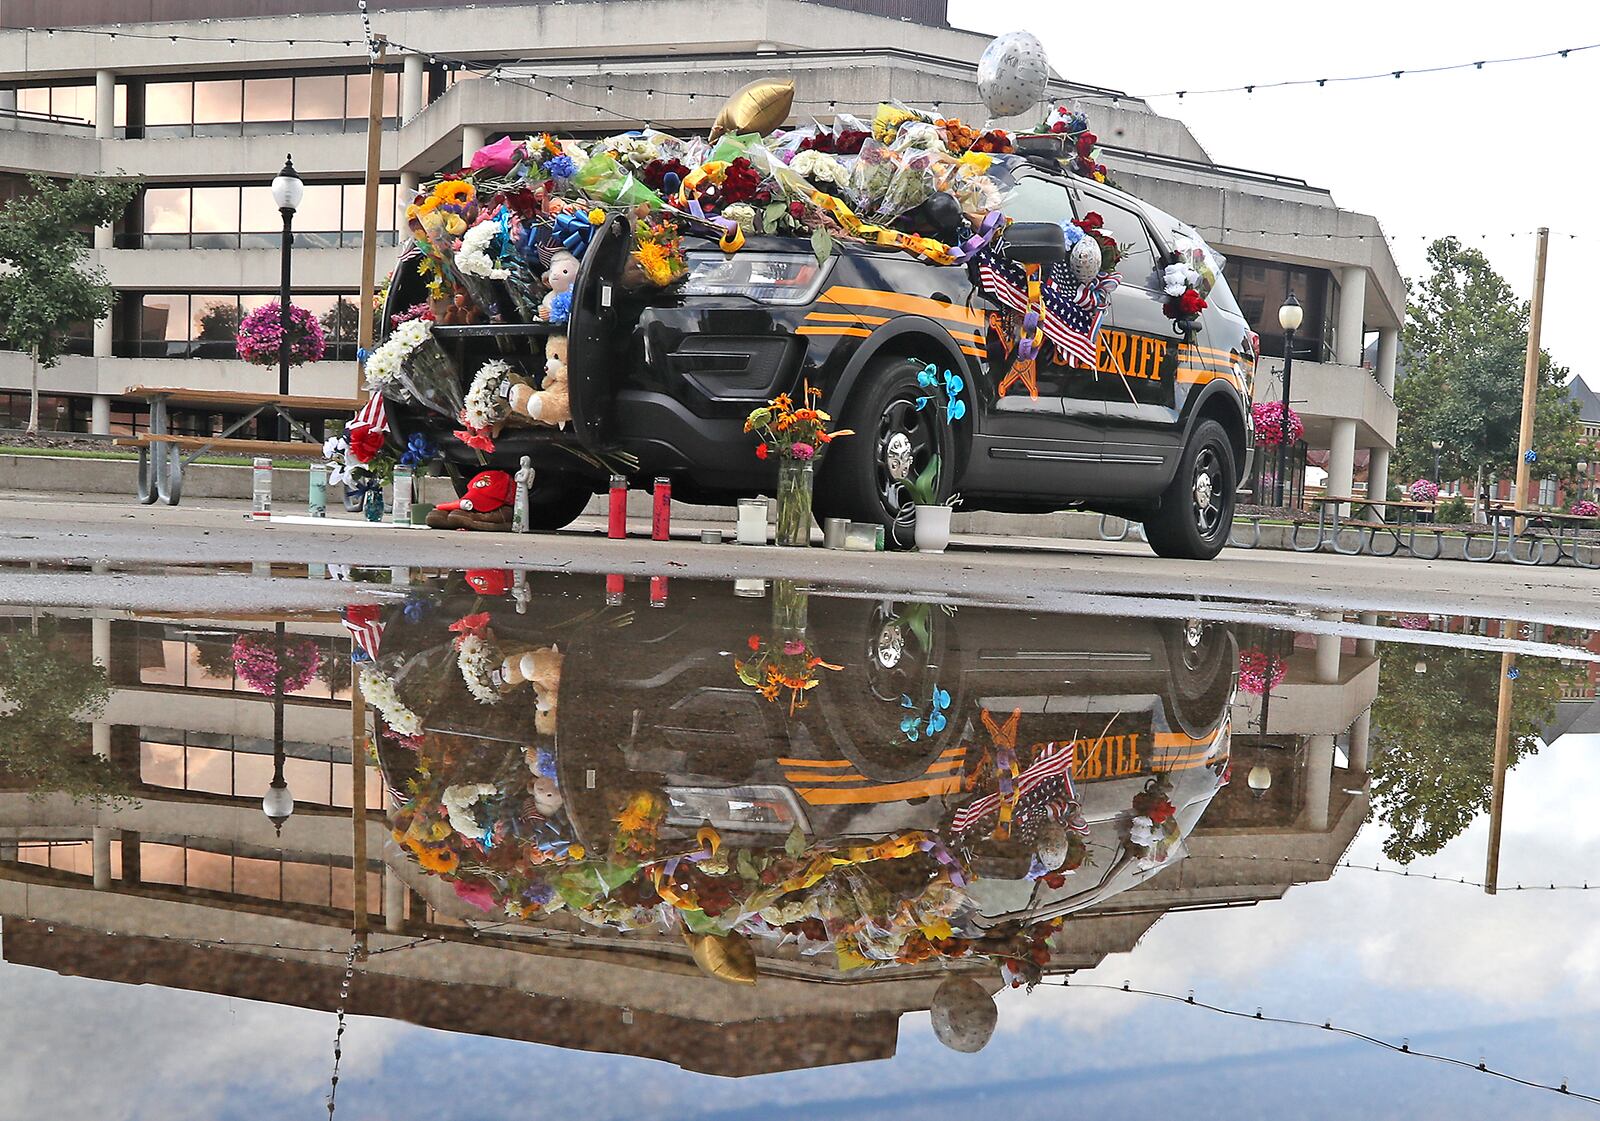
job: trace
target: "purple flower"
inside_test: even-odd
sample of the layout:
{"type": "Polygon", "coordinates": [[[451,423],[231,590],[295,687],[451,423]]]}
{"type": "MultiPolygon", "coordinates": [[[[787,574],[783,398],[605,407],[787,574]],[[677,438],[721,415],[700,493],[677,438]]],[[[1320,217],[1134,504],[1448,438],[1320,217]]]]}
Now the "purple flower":
{"type": "Polygon", "coordinates": [[[547,904],[555,898],[555,890],[545,882],[531,883],[522,893],[523,900],[531,904],[542,906],[547,904]]]}
{"type": "Polygon", "coordinates": [[[790,450],[790,454],[792,458],[803,461],[812,459],[815,453],[815,449],[810,443],[798,442],[791,446],[790,450]]]}
{"type": "Polygon", "coordinates": [[[787,639],[783,645],[783,653],[788,656],[794,656],[804,653],[806,647],[803,641],[795,639],[787,639]]]}
{"type": "MultiPolygon", "coordinates": [[[[240,357],[256,365],[274,366],[278,363],[282,332],[280,305],[274,301],[252,311],[240,321],[236,334],[236,348],[240,357]]],[[[289,327],[288,336],[290,365],[297,365],[323,359],[326,346],[324,333],[317,319],[309,310],[291,304],[289,310],[289,327]]]]}

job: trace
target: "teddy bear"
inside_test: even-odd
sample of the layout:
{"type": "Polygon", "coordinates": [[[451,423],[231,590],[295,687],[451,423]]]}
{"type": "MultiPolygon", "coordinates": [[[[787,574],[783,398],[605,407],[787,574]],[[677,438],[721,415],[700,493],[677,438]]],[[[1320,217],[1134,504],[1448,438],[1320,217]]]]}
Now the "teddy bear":
{"type": "Polygon", "coordinates": [[[564,336],[550,336],[546,342],[545,374],[541,388],[536,390],[524,384],[514,384],[510,390],[509,399],[513,411],[535,422],[559,427],[571,420],[571,414],[566,361],[568,350],[568,339],[564,336]]]}
{"type": "Polygon", "coordinates": [[[566,317],[560,314],[560,307],[570,306],[570,293],[579,272],[579,259],[566,250],[558,250],[552,256],[549,267],[543,279],[549,290],[540,303],[539,313],[542,320],[561,322],[566,317]],[[566,295],[566,300],[557,300],[562,295],[566,295]]]}

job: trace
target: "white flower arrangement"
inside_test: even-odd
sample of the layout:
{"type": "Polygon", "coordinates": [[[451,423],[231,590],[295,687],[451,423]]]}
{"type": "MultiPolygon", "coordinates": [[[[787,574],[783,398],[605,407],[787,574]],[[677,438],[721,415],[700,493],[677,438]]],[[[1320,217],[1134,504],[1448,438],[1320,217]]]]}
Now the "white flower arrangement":
{"type": "Polygon", "coordinates": [[[471,811],[480,799],[497,794],[497,786],[487,783],[467,783],[447,787],[442,794],[441,802],[446,811],[451,828],[465,838],[476,841],[480,839],[485,831],[471,811]]]}
{"type": "Polygon", "coordinates": [[[369,354],[365,366],[365,387],[370,392],[382,392],[397,381],[405,360],[421,345],[431,339],[432,325],[430,320],[418,318],[402,322],[384,343],[369,354]]]}
{"type": "Polygon", "coordinates": [[[470,428],[480,430],[489,429],[507,417],[510,411],[509,402],[502,394],[502,389],[513,372],[512,367],[502,359],[491,359],[478,370],[464,399],[463,423],[470,428]]]}
{"type": "Polygon", "coordinates": [[[486,220],[474,225],[465,232],[454,258],[456,267],[462,274],[493,280],[507,279],[509,271],[498,266],[496,261],[489,256],[488,249],[500,229],[499,222],[486,220]]]}
{"type": "Polygon", "coordinates": [[[361,668],[359,678],[360,688],[368,703],[376,709],[391,729],[400,734],[407,736],[419,734],[423,729],[421,719],[400,701],[393,680],[369,663],[361,668]]]}
{"type": "Polygon", "coordinates": [[[723,217],[736,223],[745,234],[755,233],[756,212],[753,206],[745,203],[734,203],[723,208],[722,213],[723,217]]]}
{"type": "Polygon", "coordinates": [[[480,704],[492,705],[500,702],[501,696],[491,676],[499,668],[500,660],[486,639],[478,635],[468,633],[459,640],[457,661],[465,683],[469,691],[480,704]]]}
{"type": "Polygon", "coordinates": [[[610,138],[606,143],[606,147],[618,162],[639,170],[660,156],[657,146],[642,136],[624,134],[610,138]]]}
{"type": "Polygon", "coordinates": [[[788,166],[793,172],[807,178],[840,186],[848,185],[850,181],[850,171],[834,157],[826,153],[813,150],[807,150],[797,153],[788,166]]]}

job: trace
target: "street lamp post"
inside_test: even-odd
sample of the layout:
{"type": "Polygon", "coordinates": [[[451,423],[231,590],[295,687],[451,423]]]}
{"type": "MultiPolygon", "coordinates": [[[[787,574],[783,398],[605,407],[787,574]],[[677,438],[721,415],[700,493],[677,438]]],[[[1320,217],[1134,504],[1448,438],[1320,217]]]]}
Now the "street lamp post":
{"type": "Polygon", "coordinates": [[[273,705],[273,724],[274,772],[269,788],[262,800],[262,812],[272,823],[277,834],[281,835],[282,826],[294,812],[294,800],[284,777],[286,754],[284,730],[284,683],[285,624],[279,621],[274,628],[274,653],[275,659],[273,705]]]}
{"type": "Polygon", "coordinates": [[[1434,453],[1433,478],[1435,485],[1441,485],[1441,454],[1444,441],[1439,438],[1435,438],[1430,441],[1430,445],[1434,453]]]}
{"type": "Polygon", "coordinates": [[[1291,291],[1278,313],[1280,325],[1284,332],[1284,367],[1282,412],[1280,424],[1280,437],[1277,461],[1275,504],[1281,508],[1284,504],[1284,478],[1287,460],[1287,446],[1290,432],[1289,419],[1294,337],[1303,320],[1303,309],[1291,291]]]}
{"type": "MultiPolygon", "coordinates": [[[[286,157],[286,164],[271,183],[271,193],[283,219],[283,228],[281,252],[279,373],[278,393],[283,396],[289,395],[291,254],[293,239],[292,226],[294,215],[303,198],[304,186],[292,163],[292,155],[286,157]]],[[[286,442],[290,437],[289,421],[286,414],[280,410],[278,424],[278,438],[286,442]]]]}

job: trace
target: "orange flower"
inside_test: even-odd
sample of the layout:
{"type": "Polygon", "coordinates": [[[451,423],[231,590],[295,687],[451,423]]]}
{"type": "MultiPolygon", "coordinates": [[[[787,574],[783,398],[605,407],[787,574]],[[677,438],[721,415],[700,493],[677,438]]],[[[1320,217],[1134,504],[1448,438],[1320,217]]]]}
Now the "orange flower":
{"type": "Polygon", "coordinates": [[[425,846],[419,846],[415,850],[419,864],[424,870],[432,873],[445,874],[455,871],[458,866],[459,858],[453,850],[446,848],[436,848],[425,846]]]}

